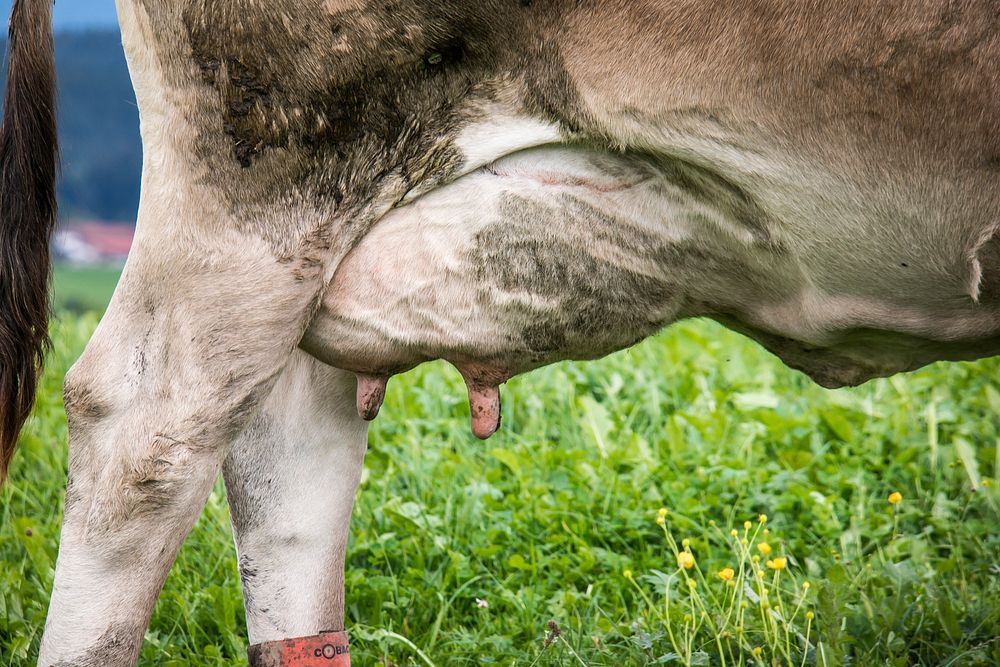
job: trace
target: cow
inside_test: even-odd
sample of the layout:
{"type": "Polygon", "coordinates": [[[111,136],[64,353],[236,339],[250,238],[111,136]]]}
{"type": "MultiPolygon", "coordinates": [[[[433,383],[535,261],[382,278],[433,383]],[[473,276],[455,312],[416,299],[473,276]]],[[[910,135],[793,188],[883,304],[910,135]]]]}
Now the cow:
{"type": "MultiPolygon", "coordinates": [[[[467,380],[473,433],[486,438],[500,426],[499,385],[512,376],[563,359],[589,359],[627,347],[680,318],[707,316],[747,335],[824,386],[851,385],[945,359],[970,359],[1000,353],[1000,3],[995,0],[379,0],[117,0],[123,42],[140,112],[144,157],[136,242],[108,311],[64,383],[71,455],[59,556],[39,665],[133,665],[159,588],[221,469],[225,480],[245,594],[251,665],[294,664],[297,654],[347,663],[343,568],[350,516],[366,446],[367,421],[378,413],[389,377],[430,359],[447,359],[467,380]]],[[[29,408],[46,342],[47,239],[53,220],[54,138],[50,0],[15,0],[10,29],[10,73],[1,139],[0,386],[4,469],[29,408]]]]}

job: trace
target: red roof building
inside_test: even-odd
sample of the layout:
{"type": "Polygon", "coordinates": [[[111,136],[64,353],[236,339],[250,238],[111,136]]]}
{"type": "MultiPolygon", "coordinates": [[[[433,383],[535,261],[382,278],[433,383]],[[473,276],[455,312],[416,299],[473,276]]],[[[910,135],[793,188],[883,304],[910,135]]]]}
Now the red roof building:
{"type": "Polygon", "coordinates": [[[106,263],[123,263],[128,255],[134,236],[134,226],[125,224],[112,224],[90,221],[66,224],[56,232],[54,240],[54,250],[58,258],[71,263],[85,264],[106,263]]]}

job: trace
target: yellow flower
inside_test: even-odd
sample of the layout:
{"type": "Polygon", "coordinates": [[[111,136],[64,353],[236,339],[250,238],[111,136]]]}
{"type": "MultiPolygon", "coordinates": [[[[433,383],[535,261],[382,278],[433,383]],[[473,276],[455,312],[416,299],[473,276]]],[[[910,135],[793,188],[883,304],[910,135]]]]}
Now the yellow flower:
{"type": "Polygon", "coordinates": [[[756,657],[760,657],[763,653],[763,648],[761,647],[755,647],[752,651],[753,655],[756,657]]]}
{"type": "Polygon", "coordinates": [[[768,560],[766,564],[769,569],[778,570],[782,570],[786,569],[787,565],[787,558],[783,556],[779,556],[772,560],[768,560]]]}
{"type": "Polygon", "coordinates": [[[768,518],[766,514],[760,514],[758,518],[758,522],[761,524],[765,524],[767,522],[768,518]]]}
{"type": "Polygon", "coordinates": [[[903,497],[901,493],[897,491],[890,494],[888,498],[888,502],[892,505],[897,505],[901,503],[903,499],[903,497]]]}
{"type": "Polygon", "coordinates": [[[758,552],[765,556],[769,555],[772,551],[772,547],[766,542],[762,542],[757,545],[758,552]]]}
{"type": "Polygon", "coordinates": [[[693,568],[695,564],[695,558],[690,552],[685,551],[678,553],[677,559],[678,567],[689,570],[693,568]]]}
{"type": "Polygon", "coordinates": [[[748,531],[751,529],[752,525],[753,524],[749,521],[745,521],[744,525],[744,529],[748,531]]]}
{"type": "Polygon", "coordinates": [[[685,538],[682,542],[682,547],[686,549],[689,547],[691,542],[690,539],[685,538]]]}
{"type": "Polygon", "coordinates": [[[631,580],[633,577],[633,572],[629,569],[623,570],[623,574],[624,578],[631,580]]]}
{"type": "Polygon", "coordinates": [[[738,532],[735,528],[730,531],[730,535],[735,538],[736,537],[738,536],[738,532]]]}
{"type": "Polygon", "coordinates": [[[814,612],[810,611],[808,611],[805,616],[806,620],[808,621],[812,621],[815,617],[815,616],[814,612]]]}
{"type": "Polygon", "coordinates": [[[731,568],[725,568],[718,572],[718,577],[723,580],[727,582],[732,580],[735,575],[735,571],[731,568]]]}
{"type": "Polygon", "coordinates": [[[809,581],[805,581],[804,583],[803,581],[802,588],[805,590],[810,590],[808,589],[812,586],[811,585],[809,581]]]}
{"type": "Polygon", "coordinates": [[[694,589],[696,588],[697,584],[696,580],[694,579],[688,579],[687,583],[689,588],[693,590],[694,589]]]}

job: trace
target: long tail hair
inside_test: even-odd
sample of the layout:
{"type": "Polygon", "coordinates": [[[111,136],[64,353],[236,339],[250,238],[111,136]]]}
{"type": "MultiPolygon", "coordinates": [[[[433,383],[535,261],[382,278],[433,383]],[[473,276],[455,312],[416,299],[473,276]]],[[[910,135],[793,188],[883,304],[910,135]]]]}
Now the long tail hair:
{"type": "Polygon", "coordinates": [[[56,217],[55,189],[57,145],[55,107],[55,78],[51,0],[14,0],[9,25],[8,54],[8,73],[0,134],[0,485],[4,480],[21,429],[31,410],[44,356],[50,344],[48,333],[50,266],[50,241],[56,217]]]}

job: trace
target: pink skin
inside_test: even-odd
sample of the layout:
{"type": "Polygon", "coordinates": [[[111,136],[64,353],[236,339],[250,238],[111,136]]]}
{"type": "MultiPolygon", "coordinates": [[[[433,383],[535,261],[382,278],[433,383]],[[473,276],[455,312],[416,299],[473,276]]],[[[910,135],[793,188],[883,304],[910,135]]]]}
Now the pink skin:
{"type": "MultiPolygon", "coordinates": [[[[468,390],[471,430],[478,439],[486,440],[499,430],[501,422],[501,398],[499,386],[511,377],[511,373],[502,371],[497,367],[463,361],[454,364],[463,376],[468,390]]],[[[378,415],[384,400],[388,380],[391,374],[371,374],[358,372],[357,377],[357,410],[360,417],[368,422],[374,420],[378,415]]]]}
{"type": "Polygon", "coordinates": [[[485,440],[492,436],[499,429],[501,420],[501,398],[498,386],[482,386],[470,383],[467,381],[468,393],[470,406],[471,428],[473,433],[477,438],[485,440]]]}
{"type": "Polygon", "coordinates": [[[359,416],[366,421],[373,421],[380,411],[385,395],[388,376],[367,375],[359,374],[357,386],[357,408],[359,416]]]}

